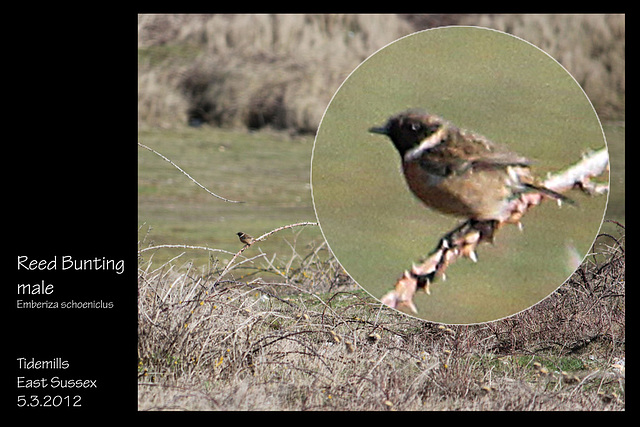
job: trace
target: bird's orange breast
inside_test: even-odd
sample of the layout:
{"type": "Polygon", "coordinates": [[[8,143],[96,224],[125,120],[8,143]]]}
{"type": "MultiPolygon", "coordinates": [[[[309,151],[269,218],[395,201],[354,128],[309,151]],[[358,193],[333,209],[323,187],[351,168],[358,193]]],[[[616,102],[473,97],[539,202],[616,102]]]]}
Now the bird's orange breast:
{"type": "Polygon", "coordinates": [[[478,172],[471,169],[461,174],[454,174],[444,177],[430,173],[416,162],[404,162],[403,167],[405,177],[408,185],[412,192],[429,207],[444,213],[476,219],[500,219],[504,214],[504,209],[513,193],[512,188],[514,183],[510,182],[512,179],[506,171],[501,169],[493,170],[485,170],[478,172]]]}

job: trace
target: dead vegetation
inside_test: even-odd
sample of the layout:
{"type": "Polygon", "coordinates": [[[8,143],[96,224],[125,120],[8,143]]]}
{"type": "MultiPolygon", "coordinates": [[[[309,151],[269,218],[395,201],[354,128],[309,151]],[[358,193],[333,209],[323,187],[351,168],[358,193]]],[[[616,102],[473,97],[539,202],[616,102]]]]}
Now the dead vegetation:
{"type": "Polygon", "coordinates": [[[326,107],[340,84],[358,64],[377,49],[411,31],[409,24],[394,15],[219,15],[174,16],[140,15],[139,20],[139,120],[149,124],[174,123],[176,117],[183,123],[209,123],[217,126],[258,128],[269,127],[311,133],[315,132],[326,107]],[[161,95],[166,92],[176,95],[164,100],[161,95]],[[170,118],[168,112],[179,114],[170,118]]]}
{"type": "Polygon", "coordinates": [[[451,326],[428,323],[388,309],[352,284],[323,245],[282,265],[265,257],[232,269],[222,278],[223,267],[213,258],[208,269],[197,271],[192,267],[167,264],[154,268],[149,262],[139,266],[139,410],[585,410],[624,410],[625,395],[624,366],[625,344],[624,234],[620,237],[601,235],[592,255],[562,287],[535,307],[502,321],[478,325],[451,326]]]}
{"type": "Polygon", "coordinates": [[[138,19],[138,100],[139,124],[153,126],[198,125],[206,123],[218,126],[258,129],[268,127],[306,133],[314,133],[332,96],[351,71],[363,60],[390,42],[416,31],[444,25],[475,25],[498,29],[518,36],[544,49],[568,69],[583,87],[601,116],[616,120],[625,113],[625,15],[282,15],[215,15],[140,15],[138,19]]]}

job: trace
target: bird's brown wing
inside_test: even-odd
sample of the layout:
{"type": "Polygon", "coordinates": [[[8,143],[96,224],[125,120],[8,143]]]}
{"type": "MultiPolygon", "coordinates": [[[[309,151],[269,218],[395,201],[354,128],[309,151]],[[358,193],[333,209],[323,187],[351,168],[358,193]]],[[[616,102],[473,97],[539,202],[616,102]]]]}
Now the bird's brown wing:
{"type": "Polygon", "coordinates": [[[454,127],[449,132],[449,136],[446,142],[431,149],[421,154],[420,165],[431,173],[442,176],[448,176],[454,173],[461,175],[471,169],[476,170],[498,169],[513,166],[521,166],[526,167],[532,165],[530,160],[511,151],[501,145],[495,143],[480,135],[471,132],[460,130],[454,127]]]}
{"type": "Polygon", "coordinates": [[[530,166],[532,162],[527,158],[511,151],[506,147],[496,143],[480,135],[466,131],[459,131],[459,136],[470,143],[464,145],[464,156],[474,168],[498,168],[510,166],[530,166]]]}

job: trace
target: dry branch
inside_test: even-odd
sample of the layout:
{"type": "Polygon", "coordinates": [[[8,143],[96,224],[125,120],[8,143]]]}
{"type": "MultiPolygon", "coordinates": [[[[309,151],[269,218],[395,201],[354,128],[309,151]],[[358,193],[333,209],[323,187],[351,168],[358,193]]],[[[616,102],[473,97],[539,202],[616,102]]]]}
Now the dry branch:
{"type": "Polygon", "coordinates": [[[608,150],[605,148],[588,153],[581,160],[564,171],[553,175],[544,181],[543,185],[548,188],[561,193],[570,190],[571,188],[578,187],[589,194],[594,195],[605,194],[608,190],[608,184],[601,184],[593,183],[590,179],[600,175],[608,170],[609,164],[608,150]]]}
{"type": "Polygon", "coordinates": [[[138,254],[151,250],[155,250],[163,248],[180,248],[187,249],[202,250],[214,252],[222,252],[231,255],[234,253],[225,250],[206,247],[207,246],[198,246],[182,244],[161,244],[163,245],[158,245],[142,248],[138,250],[138,254]]]}
{"type": "Polygon", "coordinates": [[[168,158],[160,153],[149,147],[138,142],[139,146],[148,150],[155,154],[163,159],[168,162],[182,173],[193,182],[208,193],[213,196],[226,202],[235,203],[243,203],[245,202],[227,199],[223,197],[216,194],[209,190],[193,178],[185,171],[172,161],[168,158]]]}
{"type": "MultiPolygon", "coordinates": [[[[392,290],[383,296],[381,302],[393,308],[408,308],[412,313],[417,313],[417,309],[413,301],[413,297],[418,289],[423,289],[428,295],[430,291],[429,286],[438,276],[444,276],[446,268],[461,257],[468,257],[477,263],[477,257],[475,251],[478,244],[484,241],[493,241],[494,232],[506,223],[510,223],[520,225],[521,218],[529,209],[541,203],[547,196],[541,193],[525,193],[512,202],[511,215],[507,220],[493,224],[469,221],[445,235],[441,240],[437,248],[423,261],[418,265],[413,265],[410,271],[405,271],[392,290]]],[[[592,178],[599,176],[608,171],[609,161],[607,149],[603,148],[599,150],[588,153],[578,162],[564,170],[548,177],[543,183],[545,187],[561,194],[573,188],[579,188],[591,195],[599,195],[608,192],[608,184],[600,184],[592,182],[592,178]]]]}

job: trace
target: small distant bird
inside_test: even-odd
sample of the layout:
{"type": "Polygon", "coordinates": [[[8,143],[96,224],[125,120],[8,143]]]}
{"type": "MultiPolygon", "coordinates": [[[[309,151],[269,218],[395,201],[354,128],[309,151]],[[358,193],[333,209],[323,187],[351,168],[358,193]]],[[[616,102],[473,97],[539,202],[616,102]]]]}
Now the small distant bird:
{"type": "Polygon", "coordinates": [[[252,245],[255,241],[255,239],[251,236],[248,234],[241,232],[237,232],[239,233],[235,233],[238,235],[239,239],[243,244],[248,245],[252,245]]]}
{"type": "Polygon", "coordinates": [[[391,117],[384,126],[369,128],[370,132],[388,136],[401,156],[404,175],[407,183],[412,192],[429,207],[444,213],[463,217],[476,224],[482,223],[490,228],[487,233],[492,234],[493,228],[504,222],[517,222],[519,218],[514,219],[514,201],[526,193],[536,192],[556,200],[571,202],[568,198],[539,184],[530,173],[530,160],[507,149],[478,134],[458,128],[448,121],[436,115],[427,113],[423,110],[412,109],[391,117]]]}

